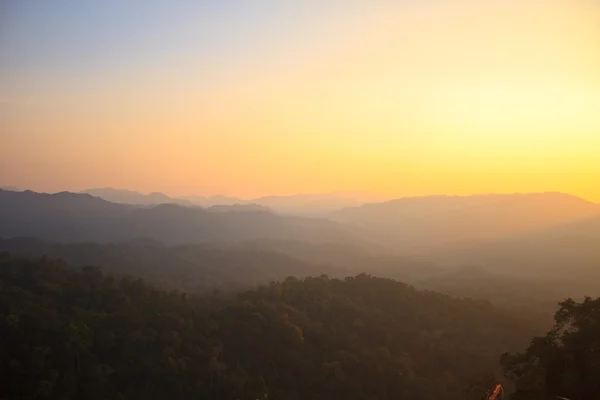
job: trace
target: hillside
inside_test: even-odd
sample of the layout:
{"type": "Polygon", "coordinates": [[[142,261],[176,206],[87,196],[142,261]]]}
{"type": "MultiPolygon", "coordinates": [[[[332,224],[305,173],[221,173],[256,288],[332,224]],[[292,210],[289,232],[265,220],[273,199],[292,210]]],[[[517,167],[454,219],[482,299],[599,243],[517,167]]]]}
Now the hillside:
{"type": "Polygon", "coordinates": [[[0,368],[6,384],[0,386],[0,398],[30,398],[42,396],[53,399],[165,399],[209,398],[214,399],[365,399],[468,399],[474,385],[489,387],[497,381],[491,374],[496,371],[499,353],[522,349],[533,331],[526,323],[497,310],[485,302],[457,299],[431,292],[420,292],[402,283],[361,275],[340,280],[325,278],[290,279],[248,291],[228,300],[213,297],[191,298],[180,293],[159,291],[133,279],[115,279],[89,267],[77,272],[62,263],[45,260],[33,262],[15,259],[3,253],[0,257],[0,322],[4,334],[0,354],[0,368]]]}

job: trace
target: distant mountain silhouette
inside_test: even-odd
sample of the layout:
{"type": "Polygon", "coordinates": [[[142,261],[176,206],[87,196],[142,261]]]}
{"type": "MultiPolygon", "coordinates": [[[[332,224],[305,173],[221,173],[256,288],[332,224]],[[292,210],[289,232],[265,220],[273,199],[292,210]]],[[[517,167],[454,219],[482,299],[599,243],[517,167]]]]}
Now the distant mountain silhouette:
{"type": "Polygon", "coordinates": [[[180,198],[180,199],[188,201],[195,205],[206,207],[219,206],[242,205],[248,204],[249,202],[236,197],[231,197],[220,195],[215,195],[211,196],[185,196],[180,198]]]}
{"type": "Polygon", "coordinates": [[[142,205],[176,204],[186,206],[199,206],[204,207],[223,206],[246,205],[251,203],[238,198],[219,195],[209,196],[193,196],[171,197],[163,193],[155,192],[149,194],[145,194],[130,190],[122,189],[116,189],[108,187],[106,188],[98,188],[90,189],[80,192],[96,196],[111,202],[123,204],[142,205]]]}
{"type": "Polygon", "coordinates": [[[255,211],[263,212],[267,212],[271,213],[273,212],[270,208],[256,204],[234,204],[232,205],[216,205],[206,208],[207,211],[212,212],[257,212],[255,211]]]}
{"type": "Polygon", "coordinates": [[[507,238],[466,244],[462,246],[450,246],[438,248],[426,254],[425,258],[439,264],[454,265],[478,265],[515,274],[535,275],[539,274],[561,276],[568,278],[579,278],[584,277],[595,278],[595,282],[600,282],[600,271],[598,267],[600,263],[600,216],[595,216],[507,238]]]}
{"type": "Polygon", "coordinates": [[[194,203],[185,199],[172,198],[162,193],[156,192],[148,194],[143,194],[135,191],[112,188],[109,187],[105,188],[100,188],[90,189],[80,192],[95,196],[111,202],[124,204],[143,205],[176,204],[190,206],[194,205],[194,203]]]}
{"type": "Polygon", "coordinates": [[[23,191],[19,188],[14,186],[7,186],[5,187],[1,187],[0,190],[11,191],[23,191]]]}
{"type": "Polygon", "coordinates": [[[302,194],[287,196],[269,196],[248,200],[223,195],[203,196],[194,195],[178,197],[171,197],[159,192],[145,194],[130,190],[108,188],[100,188],[90,189],[80,192],[95,196],[111,202],[123,204],[142,205],[176,204],[187,206],[199,206],[207,208],[217,206],[229,206],[248,205],[261,206],[278,213],[302,216],[325,216],[332,211],[361,205],[368,201],[373,201],[376,197],[368,193],[338,192],[326,194],[302,194]]]}
{"type": "Polygon", "coordinates": [[[267,196],[251,200],[251,202],[265,206],[275,210],[280,213],[287,214],[304,215],[323,216],[333,211],[349,207],[360,206],[368,201],[372,201],[378,197],[367,193],[341,192],[333,192],[335,193],[313,194],[301,194],[286,196],[267,196]]]}
{"type": "Polygon", "coordinates": [[[600,216],[600,206],[571,195],[559,193],[535,193],[525,194],[462,196],[435,196],[406,198],[341,210],[330,215],[331,220],[356,225],[369,229],[382,241],[404,251],[423,251],[432,247],[476,241],[499,239],[560,225],[596,215],[600,216]]]}
{"type": "Polygon", "coordinates": [[[355,236],[345,226],[325,220],[278,216],[267,211],[246,208],[242,211],[233,208],[225,212],[167,204],[150,207],[142,207],[112,203],[91,195],[70,193],[42,194],[29,191],[23,192],[0,191],[0,236],[6,238],[24,236],[33,236],[48,240],[63,241],[85,241],[114,242],[133,239],[139,237],[147,237],[172,244],[214,241],[231,241],[261,239],[265,238],[316,241],[334,241],[355,240],[355,236]]]}
{"type": "Polygon", "coordinates": [[[100,238],[107,238],[113,234],[122,235],[115,228],[120,227],[127,216],[134,210],[133,206],[111,203],[99,198],[86,194],[78,194],[67,192],[52,194],[43,194],[30,191],[20,192],[13,192],[0,190],[0,237],[35,236],[52,240],[81,240],[100,238]]]}

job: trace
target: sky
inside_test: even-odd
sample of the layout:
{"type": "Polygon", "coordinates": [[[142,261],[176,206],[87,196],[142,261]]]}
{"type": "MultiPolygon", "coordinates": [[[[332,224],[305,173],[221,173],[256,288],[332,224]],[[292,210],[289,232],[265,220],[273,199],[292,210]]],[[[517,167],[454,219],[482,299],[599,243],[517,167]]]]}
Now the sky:
{"type": "Polygon", "coordinates": [[[366,191],[389,197],[418,195],[562,191],[600,203],[600,0],[333,0],[309,1],[263,0],[166,1],[150,0],[3,0],[0,6],[0,185],[50,192],[110,186],[147,192],[161,191],[172,195],[221,194],[250,198],[264,195],[342,191],[366,191]]]}

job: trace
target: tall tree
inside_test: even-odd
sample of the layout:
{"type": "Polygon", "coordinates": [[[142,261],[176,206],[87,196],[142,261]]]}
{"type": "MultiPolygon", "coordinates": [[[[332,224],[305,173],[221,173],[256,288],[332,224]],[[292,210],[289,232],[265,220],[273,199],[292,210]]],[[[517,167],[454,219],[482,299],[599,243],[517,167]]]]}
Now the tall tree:
{"type": "Polygon", "coordinates": [[[568,299],[561,303],[555,315],[555,325],[544,337],[534,337],[525,353],[504,354],[501,361],[508,377],[515,383],[516,391],[511,398],[516,400],[553,399],[562,397],[572,400],[595,400],[600,398],[600,298],[594,299],[587,297],[581,302],[577,302],[572,299],[568,299]]]}

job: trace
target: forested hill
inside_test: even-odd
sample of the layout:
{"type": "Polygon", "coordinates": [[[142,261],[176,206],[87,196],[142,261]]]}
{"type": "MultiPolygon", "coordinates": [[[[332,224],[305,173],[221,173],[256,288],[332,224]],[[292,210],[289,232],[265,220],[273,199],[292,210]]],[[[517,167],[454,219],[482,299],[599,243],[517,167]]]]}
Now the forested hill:
{"type": "Polygon", "coordinates": [[[489,374],[496,371],[500,353],[523,348],[532,332],[525,324],[484,302],[457,299],[431,292],[420,292],[402,283],[361,275],[340,280],[321,277],[300,280],[292,278],[242,293],[232,299],[209,297],[192,298],[182,293],[156,290],[136,279],[105,276],[97,269],[89,267],[76,271],[60,262],[47,260],[29,261],[14,258],[5,253],[0,256],[0,329],[3,333],[3,344],[0,348],[0,370],[4,383],[0,388],[0,398],[95,399],[256,399],[261,398],[280,399],[420,399],[424,400],[481,398],[480,394],[469,394],[469,388],[494,384],[489,374]]]}

